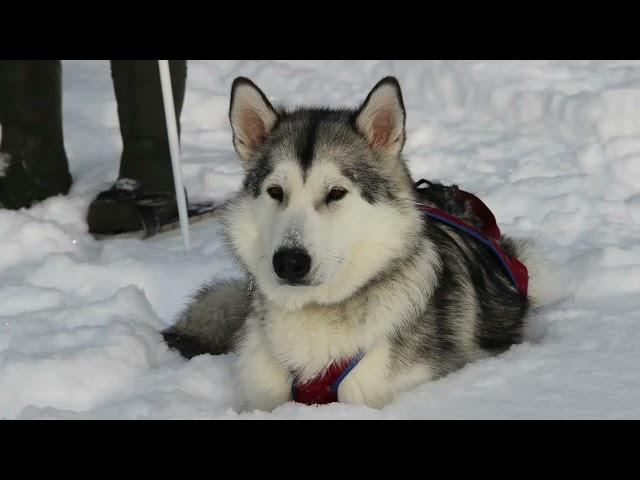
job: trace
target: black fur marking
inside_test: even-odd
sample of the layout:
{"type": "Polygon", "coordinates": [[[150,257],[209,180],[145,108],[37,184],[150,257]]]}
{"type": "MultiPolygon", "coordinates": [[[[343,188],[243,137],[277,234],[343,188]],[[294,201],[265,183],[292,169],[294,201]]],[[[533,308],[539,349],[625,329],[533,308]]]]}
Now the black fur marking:
{"type": "MultiPolygon", "coordinates": [[[[350,110],[342,109],[312,108],[302,108],[289,112],[282,112],[282,125],[293,126],[293,132],[289,131],[287,135],[293,134],[295,137],[294,142],[295,154],[305,176],[313,163],[318,140],[322,137],[319,132],[323,125],[336,124],[340,124],[346,126],[350,126],[350,116],[354,113],[350,110]]],[[[333,140],[340,141],[334,137],[333,140]]]]}
{"type": "MultiPolygon", "coordinates": [[[[476,333],[476,339],[480,347],[485,349],[502,351],[507,349],[513,344],[521,342],[522,338],[523,318],[529,307],[527,296],[516,289],[508,278],[502,266],[493,253],[481,255],[474,255],[477,260],[471,264],[470,274],[480,305],[480,319],[479,328],[476,333]]],[[[486,248],[469,237],[463,240],[476,252],[486,248]]]]}
{"type": "Polygon", "coordinates": [[[456,334],[452,329],[450,323],[451,307],[455,305],[458,300],[458,295],[465,294],[461,291],[464,287],[463,280],[461,273],[451,266],[449,262],[445,260],[443,263],[443,267],[439,275],[439,280],[438,285],[433,295],[431,306],[433,310],[433,317],[435,329],[437,347],[440,352],[455,352],[457,340],[456,334]]]}
{"type": "Polygon", "coordinates": [[[329,110],[309,110],[305,112],[306,121],[302,123],[302,127],[297,133],[298,135],[295,142],[296,155],[297,159],[301,166],[304,174],[308,171],[313,162],[319,125],[329,117],[333,113],[329,110]]]}
{"type": "Polygon", "coordinates": [[[243,186],[245,190],[249,191],[254,198],[260,195],[262,185],[266,177],[272,173],[273,167],[267,156],[264,156],[255,161],[251,169],[246,174],[243,182],[243,186]]]}
{"type": "Polygon", "coordinates": [[[371,204],[384,200],[392,200],[395,198],[392,192],[391,184],[388,179],[383,176],[377,171],[365,162],[361,161],[349,166],[344,167],[342,170],[343,175],[356,185],[360,187],[362,196],[364,200],[371,204]]]}

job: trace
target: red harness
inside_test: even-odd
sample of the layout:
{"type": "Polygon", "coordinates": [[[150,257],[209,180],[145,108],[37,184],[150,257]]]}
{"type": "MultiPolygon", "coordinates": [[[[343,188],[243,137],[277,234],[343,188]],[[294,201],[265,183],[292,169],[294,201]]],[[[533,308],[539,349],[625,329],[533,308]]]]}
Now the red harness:
{"type": "MultiPolygon", "coordinates": [[[[528,272],[526,266],[516,258],[508,255],[498,244],[501,234],[494,216],[488,207],[478,198],[473,194],[457,189],[457,195],[461,201],[469,202],[473,212],[482,222],[483,227],[481,230],[465,222],[441,209],[420,204],[418,208],[426,217],[449,225],[467,233],[491,249],[497,257],[514,285],[520,292],[526,295],[528,288],[528,272]]],[[[352,358],[333,363],[325,372],[307,383],[301,384],[296,381],[295,374],[292,386],[292,401],[309,405],[333,403],[338,401],[338,387],[342,381],[357,364],[363,355],[361,354],[352,358]]]]}
{"type": "Polygon", "coordinates": [[[514,285],[520,292],[526,295],[528,291],[528,271],[525,265],[516,258],[509,255],[499,246],[498,242],[501,237],[501,233],[492,212],[479,198],[472,194],[458,189],[456,195],[463,201],[469,202],[473,212],[482,222],[483,226],[481,230],[465,222],[441,209],[419,204],[418,209],[424,213],[426,217],[445,223],[469,234],[491,249],[497,257],[514,285]]]}
{"type": "Polygon", "coordinates": [[[298,383],[294,375],[292,386],[292,397],[293,401],[309,405],[333,403],[338,401],[338,387],[342,381],[347,375],[357,364],[363,355],[357,355],[351,359],[333,363],[327,370],[317,377],[310,381],[302,384],[298,383]]]}

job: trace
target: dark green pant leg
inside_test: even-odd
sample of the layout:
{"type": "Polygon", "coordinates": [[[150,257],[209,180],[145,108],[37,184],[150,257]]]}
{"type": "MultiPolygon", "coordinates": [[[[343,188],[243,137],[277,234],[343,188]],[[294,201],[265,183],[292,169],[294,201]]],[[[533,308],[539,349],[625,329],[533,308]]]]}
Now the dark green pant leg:
{"type": "Polygon", "coordinates": [[[3,174],[0,178],[0,201],[6,208],[20,208],[60,193],[67,193],[71,185],[71,178],[68,168],[68,162],[64,147],[62,119],[62,74],[60,61],[14,60],[8,61],[0,61],[0,124],[2,128],[2,140],[0,144],[0,152],[3,156],[3,174]]]}
{"type": "MultiPolygon", "coordinates": [[[[113,60],[111,64],[112,75],[117,102],[123,148],[119,174],[119,178],[130,178],[141,182],[145,191],[174,191],[173,177],[159,74],[158,62],[154,60],[113,60]]],[[[179,127],[179,121],[184,100],[187,70],[186,60],[171,60],[170,65],[174,104],[179,127]]]]}

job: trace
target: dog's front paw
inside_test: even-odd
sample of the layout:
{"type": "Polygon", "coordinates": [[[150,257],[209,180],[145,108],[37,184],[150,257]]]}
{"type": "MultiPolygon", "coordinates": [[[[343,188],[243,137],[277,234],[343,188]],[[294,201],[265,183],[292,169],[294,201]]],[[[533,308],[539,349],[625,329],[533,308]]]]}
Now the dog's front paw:
{"type": "Polygon", "coordinates": [[[359,377],[354,370],[348,374],[346,378],[340,383],[338,390],[338,398],[339,402],[350,404],[361,404],[378,409],[382,408],[390,399],[388,393],[385,388],[382,388],[373,382],[365,382],[364,379],[359,377]]]}
{"type": "Polygon", "coordinates": [[[339,402],[350,404],[366,404],[365,397],[362,387],[355,377],[348,375],[340,384],[338,390],[338,398],[339,402]]]}
{"type": "Polygon", "coordinates": [[[245,406],[244,410],[254,411],[252,410],[272,411],[277,407],[285,403],[291,399],[291,383],[286,372],[272,365],[263,365],[249,372],[246,368],[242,373],[240,387],[245,406]]]}

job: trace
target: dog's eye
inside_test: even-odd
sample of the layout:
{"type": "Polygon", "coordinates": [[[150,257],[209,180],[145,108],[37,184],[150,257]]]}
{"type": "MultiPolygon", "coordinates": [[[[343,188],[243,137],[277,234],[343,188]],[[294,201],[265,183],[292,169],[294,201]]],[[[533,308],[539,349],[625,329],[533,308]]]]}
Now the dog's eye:
{"type": "Polygon", "coordinates": [[[281,187],[277,186],[272,186],[267,189],[267,193],[268,193],[270,197],[278,201],[279,202],[281,202],[283,198],[283,191],[281,187]]]}
{"type": "Polygon", "coordinates": [[[348,193],[346,189],[340,188],[334,188],[330,190],[330,191],[327,195],[325,200],[327,204],[337,201],[341,199],[348,193]]]}

